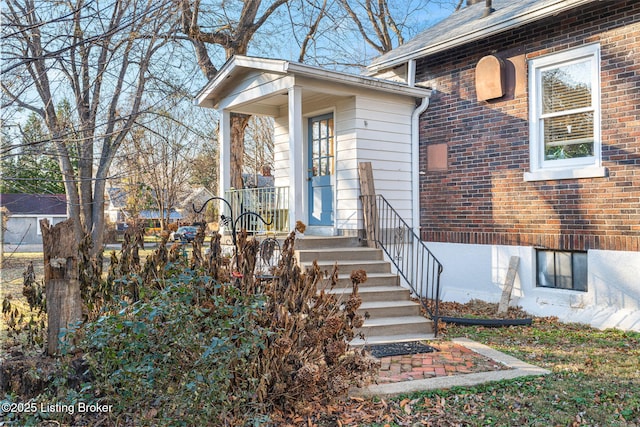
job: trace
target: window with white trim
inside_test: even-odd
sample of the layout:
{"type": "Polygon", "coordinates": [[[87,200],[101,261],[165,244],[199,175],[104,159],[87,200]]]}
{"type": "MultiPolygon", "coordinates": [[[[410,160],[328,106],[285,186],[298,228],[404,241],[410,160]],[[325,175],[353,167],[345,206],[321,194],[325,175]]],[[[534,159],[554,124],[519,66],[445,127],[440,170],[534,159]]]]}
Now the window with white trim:
{"type": "Polygon", "coordinates": [[[601,165],[600,114],[600,46],[595,44],[533,59],[529,63],[530,140],[531,172],[525,175],[525,180],[561,179],[604,176],[605,172],[601,165]]]}

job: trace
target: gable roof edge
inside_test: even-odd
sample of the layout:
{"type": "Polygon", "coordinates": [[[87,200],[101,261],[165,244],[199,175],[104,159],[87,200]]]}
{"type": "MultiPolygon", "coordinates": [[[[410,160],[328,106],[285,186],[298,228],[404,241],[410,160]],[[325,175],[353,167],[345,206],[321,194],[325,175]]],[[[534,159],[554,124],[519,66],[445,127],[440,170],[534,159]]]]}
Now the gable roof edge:
{"type": "Polygon", "coordinates": [[[468,32],[460,37],[432,45],[428,45],[422,48],[384,60],[378,61],[374,59],[371,64],[367,67],[365,74],[371,76],[383,70],[391,68],[419,58],[451,49],[472,42],[501,33],[501,32],[529,24],[545,18],[551,16],[573,9],[582,5],[594,2],[594,0],[559,0],[555,4],[543,6],[533,10],[529,10],[485,28],[468,32]]]}
{"type": "Polygon", "coordinates": [[[370,76],[353,74],[321,68],[316,66],[284,60],[242,56],[232,56],[220,69],[217,75],[202,89],[195,95],[194,102],[197,106],[214,107],[214,103],[209,98],[237,69],[251,69],[280,74],[291,74],[359,87],[372,89],[417,98],[422,98],[430,96],[432,90],[416,86],[412,87],[402,83],[370,76]]]}

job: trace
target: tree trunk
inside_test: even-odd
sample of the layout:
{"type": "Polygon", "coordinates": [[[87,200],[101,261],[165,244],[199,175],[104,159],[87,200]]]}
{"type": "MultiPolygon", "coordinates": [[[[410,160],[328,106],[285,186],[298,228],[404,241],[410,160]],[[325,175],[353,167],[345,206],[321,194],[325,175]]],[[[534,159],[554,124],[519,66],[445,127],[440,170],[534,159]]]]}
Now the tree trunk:
{"type": "Polygon", "coordinates": [[[78,278],[78,245],[75,240],[73,229],[73,220],[69,219],[54,226],[50,225],[47,219],[42,219],[40,223],[43,241],[44,271],[47,306],[48,331],[47,354],[52,355],[57,354],[61,329],[66,329],[82,320],[82,304],[80,286],[78,278]]]}
{"type": "MultiPolygon", "coordinates": [[[[97,256],[103,252],[105,221],[104,209],[105,203],[104,196],[106,188],[106,179],[97,179],[95,184],[93,198],[94,208],[92,214],[92,230],[91,228],[92,247],[90,253],[93,256],[97,256]]],[[[102,178],[99,174],[98,178],[102,178]]]]}
{"type": "Polygon", "coordinates": [[[235,114],[235,113],[230,116],[231,126],[230,174],[230,186],[236,189],[240,189],[244,188],[242,176],[244,147],[244,140],[245,130],[249,122],[250,115],[235,114]]]}

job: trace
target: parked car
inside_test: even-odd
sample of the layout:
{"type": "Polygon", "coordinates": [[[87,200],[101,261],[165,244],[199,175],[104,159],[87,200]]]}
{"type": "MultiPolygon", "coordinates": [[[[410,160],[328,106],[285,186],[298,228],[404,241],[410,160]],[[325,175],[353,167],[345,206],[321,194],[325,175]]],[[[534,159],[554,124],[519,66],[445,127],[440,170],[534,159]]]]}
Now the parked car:
{"type": "Polygon", "coordinates": [[[173,232],[171,238],[175,241],[181,241],[192,242],[195,238],[198,229],[194,226],[182,226],[177,229],[177,231],[173,232]]]}

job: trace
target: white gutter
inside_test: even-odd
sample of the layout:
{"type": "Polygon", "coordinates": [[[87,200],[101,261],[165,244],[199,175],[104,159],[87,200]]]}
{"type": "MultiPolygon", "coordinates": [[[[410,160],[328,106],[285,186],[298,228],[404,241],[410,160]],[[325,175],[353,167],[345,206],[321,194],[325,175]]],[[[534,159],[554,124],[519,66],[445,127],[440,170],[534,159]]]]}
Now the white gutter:
{"type": "Polygon", "coordinates": [[[407,83],[409,87],[415,87],[416,65],[416,60],[411,58],[408,62],[407,67],[407,83]]]}
{"type": "Polygon", "coordinates": [[[412,226],[416,234],[420,237],[420,202],[419,183],[420,179],[419,162],[419,125],[420,115],[429,108],[430,99],[428,96],[423,98],[421,104],[413,111],[411,119],[411,133],[412,155],[412,226]]]}

